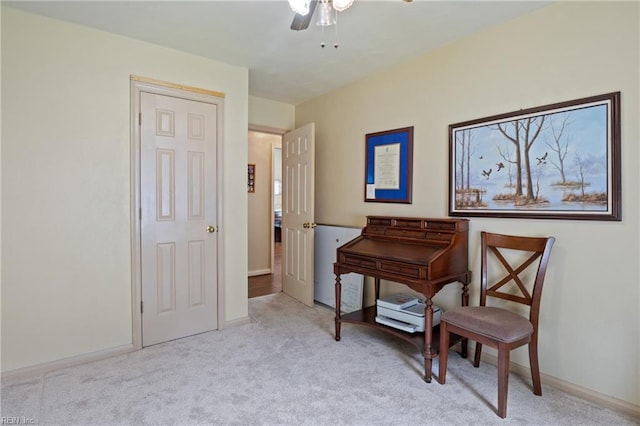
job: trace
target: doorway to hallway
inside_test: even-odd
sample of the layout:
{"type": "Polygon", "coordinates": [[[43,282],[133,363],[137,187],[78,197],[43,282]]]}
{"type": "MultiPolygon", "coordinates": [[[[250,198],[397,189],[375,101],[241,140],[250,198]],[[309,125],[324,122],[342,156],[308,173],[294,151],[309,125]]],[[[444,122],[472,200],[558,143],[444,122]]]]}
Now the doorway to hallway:
{"type": "Polygon", "coordinates": [[[249,242],[249,263],[248,296],[255,297],[275,293],[282,291],[282,259],[283,247],[281,227],[282,219],[282,136],[278,134],[267,133],[250,129],[248,137],[249,149],[249,163],[254,165],[255,178],[253,191],[248,194],[249,242]]]}
{"type": "Polygon", "coordinates": [[[257,276],[249,277],[248,284],[249,288],[248,294],[249,298],[257,297],[280,292],[282,291],[282,242],[274,242],[274,262],[273,273],[257,276]]]}

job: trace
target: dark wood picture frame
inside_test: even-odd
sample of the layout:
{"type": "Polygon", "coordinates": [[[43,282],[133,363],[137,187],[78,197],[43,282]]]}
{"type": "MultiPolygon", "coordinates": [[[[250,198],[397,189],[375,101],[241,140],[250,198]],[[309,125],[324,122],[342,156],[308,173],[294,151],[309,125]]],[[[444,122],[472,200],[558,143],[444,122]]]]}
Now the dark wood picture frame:
{"type": "Polygon", "coordinates": [[[365,171],[365,202],[405,203],[412,204],[412,186],[413,138],[414,128],[412,126],[391,130],[366,134],[365,171]]]}
{"type": "Polygon", "coordinates": [[[621,153],[620,92],[605,94],[537,107],[449,125],[449,212],[450,216],[621,221],[621,153]]]}

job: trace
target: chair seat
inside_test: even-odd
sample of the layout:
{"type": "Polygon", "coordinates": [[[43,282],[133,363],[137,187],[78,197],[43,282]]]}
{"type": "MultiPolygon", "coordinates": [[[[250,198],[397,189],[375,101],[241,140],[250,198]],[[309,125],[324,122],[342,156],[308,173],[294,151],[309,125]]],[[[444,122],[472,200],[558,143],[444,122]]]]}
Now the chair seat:
{"type": "Polygon", "coordinates": [[[475,307],[460,307],[449,310],[443,313],[441,317],[441,321],[445,321],[450,324],[501,342],[510,343],[532,334],[533,332],[533,327],[531,323],[527,318],[507,310],[495,307],[481,306],[475,307]]]}

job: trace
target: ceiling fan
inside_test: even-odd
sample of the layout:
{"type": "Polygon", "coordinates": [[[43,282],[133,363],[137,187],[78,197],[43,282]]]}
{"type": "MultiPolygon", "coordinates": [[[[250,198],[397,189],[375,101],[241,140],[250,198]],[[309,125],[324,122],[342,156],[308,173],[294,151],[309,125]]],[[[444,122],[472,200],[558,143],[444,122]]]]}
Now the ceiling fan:
{"type": "MultiPolygon", "coordinates": [[[[336,14],[349,8],[354,2],[354,0],[288,0],[291,7],[295,14],[290,28],[295,31],[299,31],[307,29],[312,19],[316,7],[320,4],[320,14],[318,18],[318,26],[328,26],[336,24],[336,14]]],[[[405,2],[411,2],[414,0],[402,0],[405,2]]]]}
{"type": "Polygon", "coordinates": [[[297,31],[304,30],[308,28],[317,4],[317,0],[313,0],[307,5],[307,12],[308,13],[304,14],[297,12],[293,5],[290,1],[291,6],[295,13],[290,29],[297,31]]]}
{"type": "MultiPolygon", "coordinates": [[[[288,0],[293,11],[296,12],[290,28],[293,30],[298,31],[307,29],[311,21],[318,3],[319,3],[322,11],[319,19],[323,20],[325,22],[325,26],[332,25],[332,22],[336,19],[331,20],[331,13],[336,14],[332,9],[339,10],[338,6],[342,11],[351,6],[354,0],[336,0],[335,2],[331,0],[288,0]],[[347,4],[347,6],[343,8],[343,4],[347,4]]],[[[321,22],[319,25],[323,25],[321,22]]]]}

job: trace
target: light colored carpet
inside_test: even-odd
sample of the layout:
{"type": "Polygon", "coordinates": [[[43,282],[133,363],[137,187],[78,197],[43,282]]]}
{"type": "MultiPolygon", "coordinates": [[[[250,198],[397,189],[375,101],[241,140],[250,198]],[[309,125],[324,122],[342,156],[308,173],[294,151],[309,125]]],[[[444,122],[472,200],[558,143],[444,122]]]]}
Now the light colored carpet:
{"type": "Polygon", "coordinates": [[[334,340],[333,312],[321,306],[309,308],[281,293],[249,300],[250,324],[195,336],[147,348],[133,353],[58,371],[27,381],[2,384],[2,416],[32,419],[38,424],[59,425],[193,425],[197,424],[278,425],[441,425],[448,424],[615,425],[638,425],[638,420],[568,395],[549,386],[543,386],[544,397],[533,396],[528,381],[512,374],[510,383],[507,420],[495,416],[494,409],[496,398],[496,368],[484,362],[478,370],[454,353],[450,355],[448,383],[442,387],[435,379],[430,385],[422,380],[422,357],[413,346],[368,327],[344,324],[340,343],[334,340]]]}

